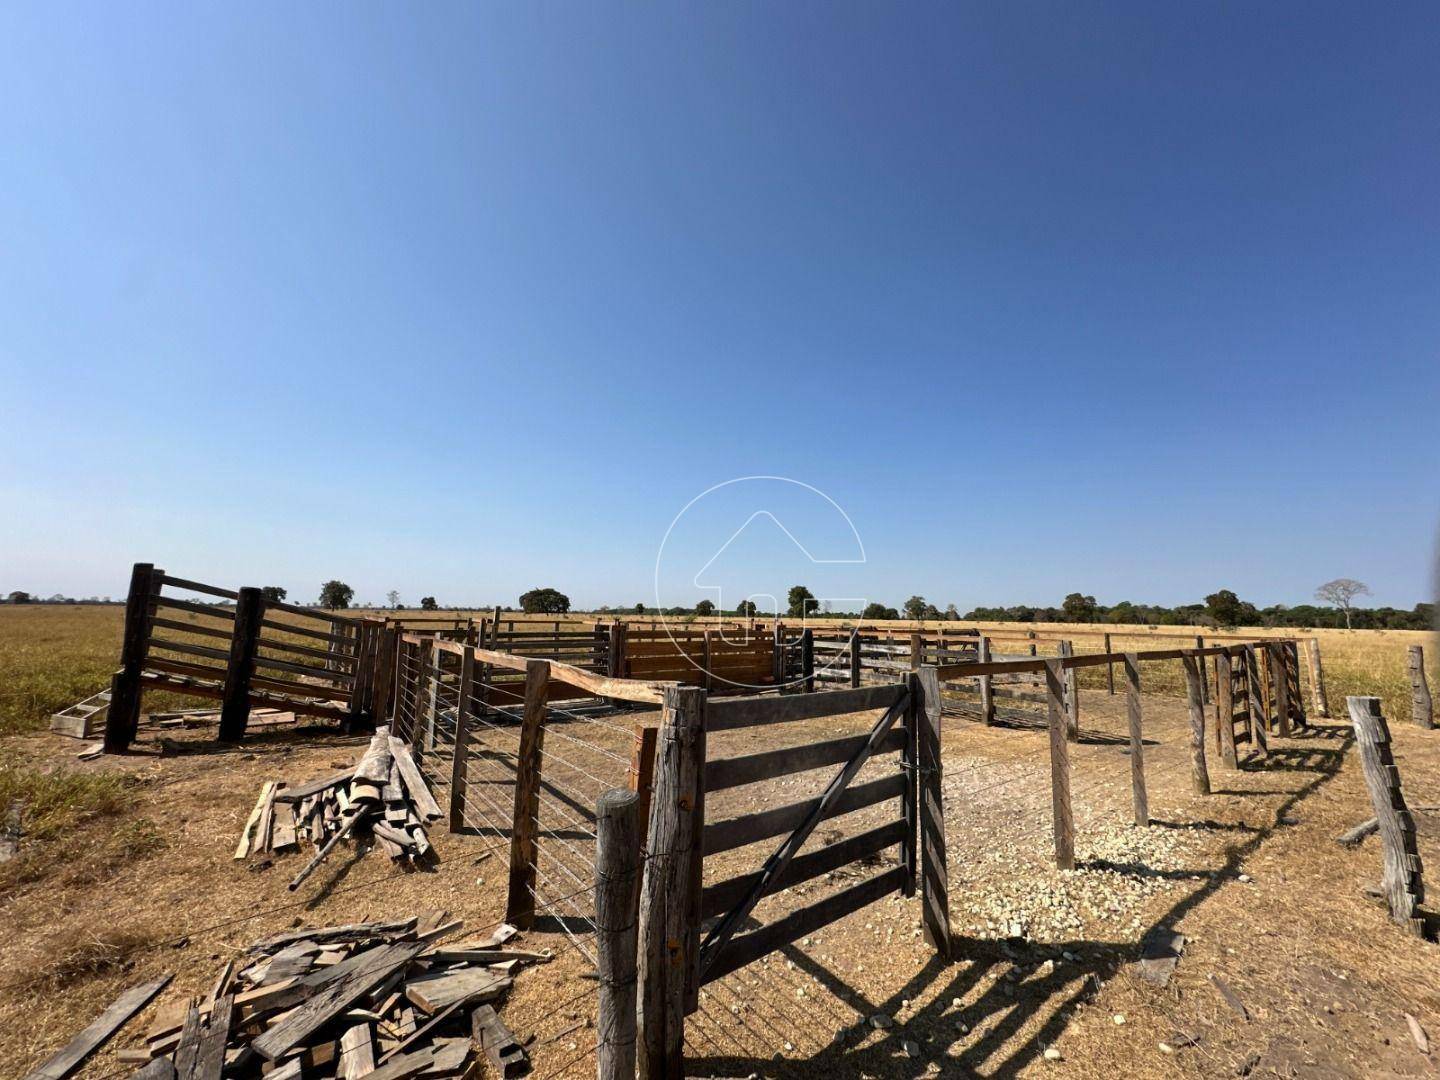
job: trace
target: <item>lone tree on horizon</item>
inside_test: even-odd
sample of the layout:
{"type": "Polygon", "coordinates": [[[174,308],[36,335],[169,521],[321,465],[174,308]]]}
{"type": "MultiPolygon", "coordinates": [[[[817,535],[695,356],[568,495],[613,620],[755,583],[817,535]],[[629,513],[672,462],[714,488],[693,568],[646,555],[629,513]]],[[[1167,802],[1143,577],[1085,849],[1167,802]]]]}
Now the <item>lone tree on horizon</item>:
{"type": "Polygon", "coordinates": [[[520,596],[519,600],[522,611],[528,614],[558,614],[567,613],[570,608],[570,599],[552,587],[544,587],[530,590],[520,596]]]}
{"type": "Polygon", "coordinates": [[[332,579],[322,585],[319,600],[320,606],[332,610],[348,608],[354,595],[354,589],[341,581],[332,579]]]}
{"type": "Polygon", "coordinates": [[[264,598],[269,601],[283,602],[287,596],[287,590],[282,587],[274,586],[264,586],[261,591],[264,598]]]}
{"type": "Polygon", "coordinates": [[[399,609],[400,605],[400,595],[397,590],[393,589],[386,593],[388,603],[392,609],[399,609]]]}
{"type": "Polygon", "coordinates": [[[1332,605],[1343,612],[1347,629],[1351,629],[1351,615],[1353,598],[1362,595],[1370,595],[1370,590],[1364,583],[1353,579],[1339,578],[1326,583],[1318,587],[1315,593],[1316,598],[1332,605]]]}
{"type": "Polygon", "coordinates": [[[438,604],[434,596],[430,596],[422,597],[420,604],[422,610],[432,611],[438,609],[438,604]]]}
{"type": "Polygon", "coordinates": [[[787,612],[790,617],[799,618],[804,618],[815,613],[818,606],[817,601],[808,588],[802,585],[797,585],[790,588],[787,598],[788,607],[787,612]]]}

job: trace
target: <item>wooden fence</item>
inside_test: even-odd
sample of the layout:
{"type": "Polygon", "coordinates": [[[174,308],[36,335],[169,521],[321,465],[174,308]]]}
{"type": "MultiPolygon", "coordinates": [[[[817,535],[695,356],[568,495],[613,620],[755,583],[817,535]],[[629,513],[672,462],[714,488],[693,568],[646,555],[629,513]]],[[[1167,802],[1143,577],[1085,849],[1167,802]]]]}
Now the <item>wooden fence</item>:
{"type": "Polygon", "coordinates": [[[259,588],[228,589],[172,576],[150,564],[135,564],[128,593],[119,670],[113,675],[104,741],[108,752],[123,752],[135,738],[144,690],[156,689],[221,701],[219,738],[236,741],[244,736],[250,708],[260,707],[337,720],[349,726],[369,723],[374,717],[382,626],[374,620],[355,619],[266,599],[259,588]],[[208,599],[176,597],[177,592],[208,599]]]}

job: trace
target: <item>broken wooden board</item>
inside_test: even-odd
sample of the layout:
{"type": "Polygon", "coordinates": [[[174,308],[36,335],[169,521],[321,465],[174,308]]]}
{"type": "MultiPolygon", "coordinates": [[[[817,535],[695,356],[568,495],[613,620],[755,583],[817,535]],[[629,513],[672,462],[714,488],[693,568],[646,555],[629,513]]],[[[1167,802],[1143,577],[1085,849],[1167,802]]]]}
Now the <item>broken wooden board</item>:
{"type": "Polygon", "coordinates": [[[167,974],[161,978],[129,989],[122,994],[93,1021],[66,1045],[38,1068],[26,1075],[25,1080],[61,1080],[73,1071],[110,1038],[136,1013],[146,1006],[169,982],[172,976],[167,974]]]}

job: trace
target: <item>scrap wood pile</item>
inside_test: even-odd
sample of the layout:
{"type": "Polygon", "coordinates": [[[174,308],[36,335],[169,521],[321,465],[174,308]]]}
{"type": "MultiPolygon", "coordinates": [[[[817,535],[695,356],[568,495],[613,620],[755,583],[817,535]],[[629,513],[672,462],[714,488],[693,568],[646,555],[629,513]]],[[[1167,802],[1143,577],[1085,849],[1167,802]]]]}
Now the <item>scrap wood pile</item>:
{"type": "Polygon", "coordinates": [[[277,782],[266,783],[247,822],[234,856],[237,860],[248,856],[297,850],[303,838],[319,850],[288,886],[295,890],[331,853],[342,839],[372,839],[396,861],[413,867],[431,851],[425,826],[443,816],[406,744],[380,726],[356,768],[293,787],[277,782]]]}
{"type": "Polygon", "coordinates": [[[221,1077],[330,1078],[389,1080],[479,1076],[481,1059],[490,1061],[490,1072],[509,1078],[528,1068],[526,1052],[496,1014],[495,1004],[510,987],[517,967],[550,960],[550,950],[535,952],[506,945],[517,931],[504,924],[480,940],[443,947],[436,942],[463,925],[436,912],[402,921],[292,930],[261,941],[226,966],[209,995],[162,1008],[141,1049],[121,1051],[124,1061],[146,1064],[133,1076],[147,1080],[217,1080],[221,1077]]]}

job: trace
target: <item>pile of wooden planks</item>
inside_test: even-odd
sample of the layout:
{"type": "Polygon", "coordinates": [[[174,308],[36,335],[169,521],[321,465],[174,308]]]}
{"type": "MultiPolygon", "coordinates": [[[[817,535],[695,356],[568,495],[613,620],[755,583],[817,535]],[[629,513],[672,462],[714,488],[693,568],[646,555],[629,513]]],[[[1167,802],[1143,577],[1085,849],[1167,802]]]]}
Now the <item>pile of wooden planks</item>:
{"type": "Polygon", "coordinates": [[[443,816],[407,746],[382,726],[377,731],[356,768],[291,787],[282,782],[266,782],[246,824],[234,856],[237,860],[256,855],[297,850],[304,839],[319,850],[291,884],[293,890],[345,839],[372,839],[396,861],[410,866],[424,859],[431,850],[425,826],[443,816]]]}
{"type": "Polygon", "coordinates": [[[332,1077],[340,1080],[479,1077],[483,1058],[498,1075],[511,1078],[528,1068],[525,1053],[492,1006],[510,988],[517,967],[550,960],[550,953],[522,950],[507,944],[517,931],[504,924],[481,940],[445,947],[436,943],[462,926],[439,911],[405,920],[292,930],[256,943],[241,958],[226,965],[208,996],[173,1003],[160,1011],[143,1047],[120,1052],[123,1060],[144,1066],[133,1076],[147,1080],[217,1080],[221,1077],[332,1077]]]}

